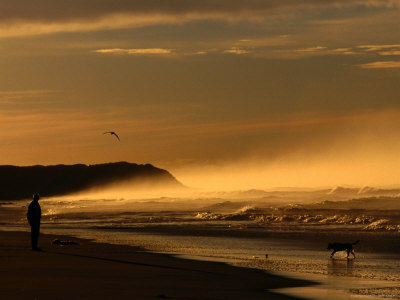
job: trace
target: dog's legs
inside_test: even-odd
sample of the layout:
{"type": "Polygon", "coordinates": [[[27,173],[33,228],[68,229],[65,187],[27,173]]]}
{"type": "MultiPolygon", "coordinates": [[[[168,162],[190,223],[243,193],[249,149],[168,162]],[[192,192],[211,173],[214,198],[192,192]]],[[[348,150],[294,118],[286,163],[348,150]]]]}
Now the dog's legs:
{"type": "Polygon", "coordinates": [[[355,254],[353,250],[348,250],[347,253],[347,259],[349,259],[349,254],[351,253],[352,254],[354,258],[356,258],[355,254]]]}

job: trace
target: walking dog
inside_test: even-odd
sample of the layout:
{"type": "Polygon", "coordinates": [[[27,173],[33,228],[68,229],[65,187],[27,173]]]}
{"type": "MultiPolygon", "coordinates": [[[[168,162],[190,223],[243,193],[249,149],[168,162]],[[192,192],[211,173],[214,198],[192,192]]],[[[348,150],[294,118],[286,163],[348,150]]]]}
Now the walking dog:
{"type": "Polygon", "coordinates": [[[333,250],[333,251],[330,257],[333,258],[333,257],[336,252],[343,251],[347,251],[347,258],[348,258],[350,253],[352,254],[355,259],[355,255],[353,251],[353,245],[354,245],[358,244],[360,240],[358,240],[353,243],[336,243],[338,242],[328,244],[328,250],[333,250]]]}

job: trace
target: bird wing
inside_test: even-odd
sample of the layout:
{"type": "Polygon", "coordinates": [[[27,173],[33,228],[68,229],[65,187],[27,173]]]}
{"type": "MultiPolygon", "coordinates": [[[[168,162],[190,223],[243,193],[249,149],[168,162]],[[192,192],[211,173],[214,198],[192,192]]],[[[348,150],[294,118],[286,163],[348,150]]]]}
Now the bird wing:
{"type": "Polygon", "coordinates": [[[120,141],[120,139],[118,135],[114,132],[111,133],[111,134],[116,136],[119,141],[120,141]]]}

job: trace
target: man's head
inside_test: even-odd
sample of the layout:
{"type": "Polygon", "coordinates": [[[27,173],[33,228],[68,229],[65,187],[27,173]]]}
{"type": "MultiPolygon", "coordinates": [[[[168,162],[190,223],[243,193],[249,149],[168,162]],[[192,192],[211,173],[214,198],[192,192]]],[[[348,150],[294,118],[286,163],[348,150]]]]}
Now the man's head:
{"type": "Polygon", "coordinates": [[[34,194],[33,196],[33,200],[36,201],[38,201],[40,198],[39,194],[34,194]]]}

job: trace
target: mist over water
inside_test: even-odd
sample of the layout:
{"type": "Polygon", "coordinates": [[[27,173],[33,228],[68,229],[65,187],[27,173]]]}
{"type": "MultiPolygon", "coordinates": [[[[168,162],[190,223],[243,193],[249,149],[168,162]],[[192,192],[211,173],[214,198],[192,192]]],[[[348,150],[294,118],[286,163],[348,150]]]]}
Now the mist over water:
{"type": "Polygon", "coordinates": [[[374,112],[358,118],[349,118],[345,120],[338,120],[338,128],[332,131],[320,124],[313,129],[305,128],[291,131],[285,134],[281,131],[272,137],[258,137],[257,142],[248,152],[240,152],[241,146],[233,147],[212,161],[196,161],[166,165],[167,169],[188,186],[214,190],[263,189],[277,187],[289,187],[308,188],[325,187],[330,188],[338,185],[362,187],[364,186],[385,187],[399,184],[400,169],[396,167],[400,165],[400,141],[398,137],[399,119],[398,115],[390,111],[378,113],[374,112]]]}
{"type": "Polygon", "coordinates": [[[344,226],[365,231],[391,231],[398,232],[400,228],[400,189],[396,188],[384,189],[369,187],[356,188],[342,187],[338,186],[330,189],[297,189],[263,190],[257,189],[233,191],[204,191],[193,189],[160,189],[151,191],[141,190],[133,192],[128,189],[117,187],[105,190],[90,191],[76,195],[43,199],[41,202],[45,208],[43,214],[47,221],[59,224],[90,220],[91,226],[103,227],[112,224],[113,228],[143,226],[150,224],[193,224],[201,223],[206,226],[215,222],[247,222],[259,227],[286,226],[289,231],[301,227],[305,227],[309,230],[318,229],[328,226],[344,226]]]}
{"type": "Polygon", "coordinates": [[[173,173],[189,187],[202,188],[209,190],[231,190],[264,189],[271,190],[277,187],[314,188],[330,188],[338,185],[354,187],[372,186],[385,187],[398,186],[398,180],[400,176],[400,171],[393,166],[400,165],[400,159],[396,153],[385,154],[377,152],[369,154],[361,151],[356,151],[351,155],[344,155],[328,153],[324,155],[300,154],[272,159],[268,161],[256,157],[242,160],[236,162],[213,165],[194,165],[189,167],[173,168],[173,173]]]}

